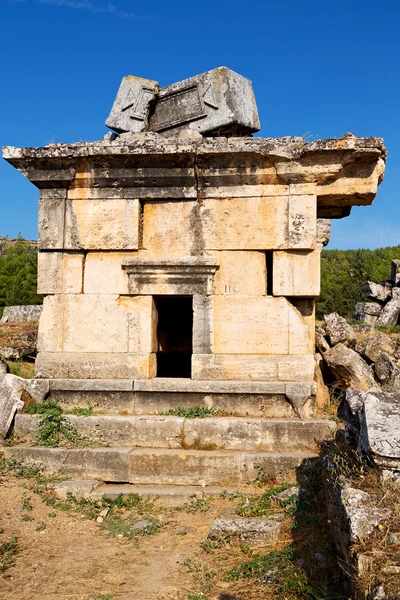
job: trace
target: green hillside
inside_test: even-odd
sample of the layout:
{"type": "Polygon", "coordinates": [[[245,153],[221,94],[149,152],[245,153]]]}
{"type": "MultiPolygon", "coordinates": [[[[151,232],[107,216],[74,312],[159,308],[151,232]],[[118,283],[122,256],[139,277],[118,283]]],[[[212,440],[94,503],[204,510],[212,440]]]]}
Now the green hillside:
{"type": "Polygon", "coordinates": [[[323,250],[321,260],[321,294],[317,303],[317,317],[320,318],[325,314],[336,312],[345,317],[352,317],[356,302],[365,300],[362,290],[362,285],[367,279],[378,283],[390,277],[392,259],[400,259],[400,245],[382,248],[372,250],[367,249],[349,250],[323,250]]]}

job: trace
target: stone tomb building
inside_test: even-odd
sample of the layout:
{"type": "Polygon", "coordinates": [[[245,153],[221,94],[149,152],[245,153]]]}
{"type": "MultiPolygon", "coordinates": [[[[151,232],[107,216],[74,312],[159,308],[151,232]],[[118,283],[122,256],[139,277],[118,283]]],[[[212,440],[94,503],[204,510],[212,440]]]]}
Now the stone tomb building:
{"type": "Polygon", "coordinates": [[[39,293],[46,295],[40,323],[36,377],[49,380],[50,394],[81,405],[88,401],[111,412],[146,414],[150,402],[154,411],[182,405],[217,406],[239,416],[308,417],[316,414],[316,396],[314,347],[315,300],[320,290],[320,251],[329,238],[329,219],[348,216],[353,205],[371,205],[384,172],[386,152],[381,139],[357,138],[349,134],[340,139],[306,142],[301,138],[202,137],[198,132],[181,131],[172,138],[151,132],[112,134],[100,142],[50,145],[43,148],[4,148],[4,157],[39,188],[39,293]]]}

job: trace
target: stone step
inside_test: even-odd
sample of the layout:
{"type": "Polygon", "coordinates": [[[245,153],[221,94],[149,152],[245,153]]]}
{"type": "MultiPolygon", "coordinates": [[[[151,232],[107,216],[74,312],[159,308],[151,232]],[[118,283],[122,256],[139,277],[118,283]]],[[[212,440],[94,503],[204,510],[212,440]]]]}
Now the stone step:
{"type": "MultiPolygon", "coordinates": [[[[80,417],[72,415],[65,415],[79,433],[101,445],[107,444],[131,447],[212,450],[241,450],[275,452],[294,452],[316,450],[318,441],[334,437],[336,426],[333,421],[316,419],[279,419],[220,417],[189,419],[171,416],[119,416],[113,415],[80,417]]],[[[15,418],[14,436],[23,442],[34,441],[39,417],[35,415],[19,414],[15,418]]]]}
{"type": "Polygon", "coordinates": [[[260,489],[248,488],[228,488],[207,486],[203,487],[199,486],[171,486],[155,485],[111,484],[90,480],[68,480],[53,484],[52,487],[60,497],[67,498],[68,493],[72,493],[77,498],[89,498],[95,500],[103,497],[114,498],[131,494],[137,494],[146,499],[156,501],[159,505],[167,507],[178,506],[196,500],[218,495],[231,496],[245,496],[260,493],[260,489]]]}
{"type": "Polygon", "coordinates": [[[106,414],[156,414],[173,408],[199,406],[220,408],[227,413],[237,416],[291,418],[299,416],[293,406],[297,404],[299,397],[303,400],[309,398],[303,408],[303,417],[315,416],[316,409],[315,400],[315,384],[311,381],[307,382],[273,381],[215,381],[167,378],[154,378],[147,380],[56,379],[48,380],[50,398],[71,407],[83,406],[90,404],[99,412],[106,414]]]}
{"type": "Polygon", "coordinates": [[[136,449],[120,447],[102,448],[53,448],[17,445],[5,447],[4,451],[6,458],[13,458],[19,461],[42,466],[45,473],[60,472],[71,478],[101,480],[107,482],[130,483],[137,485],[167,485],[235,487],[255,481],[261,474],[265,477],[274,477],[281,480],[290,481],[295,479],[296,469],[304,462],[317,456],[309,452],[286,453],[229,451],[210,451],[163,449],[136,449]]]}

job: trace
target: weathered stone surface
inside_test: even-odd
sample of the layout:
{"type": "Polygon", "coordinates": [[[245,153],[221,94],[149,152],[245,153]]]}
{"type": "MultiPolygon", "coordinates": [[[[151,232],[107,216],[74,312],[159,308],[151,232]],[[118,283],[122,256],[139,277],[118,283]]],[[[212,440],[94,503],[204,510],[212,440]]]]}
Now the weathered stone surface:
{"type": "Polygon", "coordinates": [[[234,516],[230,517],[222,515],[213,521],[207,537],[212,540],[220,540],[233,535],[238,537],[240,541],[247,543],[253,548],[262,547],[276,543],[282,528],[282,523],[280,515],[276,515],[269,518],[255,517],[254,518],[234,516]]]}
{"type": "Polygon", "coordinates": [[[366,539],[379,524],[390,516],[390,511],[386,509],[373,506],[372,497],[368,494],[358,489],[347,486],[341,490],[341,497],[344,509],[348,519],[350,538],[350,542],[355,543],[366,539]]]}
{"type": "Polygon", "coordinates": [[[239,379],[244,380],[273,381],[288,381],[309,382],[313,380],[315,364],[313,355],[273,355],[229,354],[197,354],[192,356],[192,379],[197,380],[235,380],[239,379]]]}
{"type": "Polygon", "coordinates": [[[315,369],[314,380],[316,384],[316,403],[319,410],[323,410],[329,406],[330,402],[330,395],[328,386],[324,383],[323,371],[324,361],[322,355],[316,352],[315,357],[315,369]]]}
{"type": "MultiPolygon", "coordinates": [[[[80,417],[73,415],[65,415],[78,432],[101,445],[110,444],[120,446],[140,447],[196,449],[201,450],[212,449],[240,450],[278,452],[283,451],[300,452],[309,450],[313,448],[317,449],[316,440],[332,438],[336,428],[333,422],[326,420],[279,419],[224,417],[197,419],[185,419],[181,417],[144,415],[140,416],[100,416],[80,417]]],[[[14,434],[19,440],[25,442],[34,440],[38,425],[39,416],[21,414],[16,416],[14,434]]]]}
{"type": "Polygon", "coordinates": [[[133,76],[128,76],[123,78],[109,116],[106,121],[106,125],[117,132],[138,132],[145,131],[148,127],[148,119],[151,101],[155,98],[159,88],[158,82],[133,76]]]}
{"type": "Polygon", "coordinates": [[[73,193],[69,191],[69,198],[66,202],[64,248],[69,250],[90,249],[126,250],[138,248],[139,238],[139,199],[107,199],[101,200],[87,199],[87,188],[76,188],[73,193]]]}
{"type": "Polygon", "coordinates": [[[130,481],[139,484],[152,484],[156,476],[158,484],[165,485],[203,485],[234,486],[255,480],[260,468],[267,475],[290,478],[294,473],[294,469],[304,460],[314,455],[310,453],[279,453],[216,451],[138,449],[132,451],[130,455],[130,481]]]}
{"type": "Polygon", "coordinates": [[[372,325],[374,325],[382,309],[382,305],[378,303],[374,302],[360,302],[355,305],[355,310],[354,317],[362,322],[372,325]]]}
{"type": "Polygon", "coordinates": [[[369,454],[377,465],[385,471],[391,472],[394,478],[400,479],[400,394],[396,393],[378,393],[366,392],[363,398],[363,408],[360,426],[359,446],[361,450],[369,454]]]}
{"type": "Polygon", "coordinates": [[[346,346],[353,347],[356,342],[355,334],[353,329],[342,316],[341,318],[337,313],[333,313],[324,317],[326,332],[329,337],[330,344],[334,346],[339,343],[342,343],[346,346]]]}
{"type": "Polygon", "coordinates": [[[55,483],[50,485],[50,488],[54,490],[60,498],[67,498],[69,494],[73,494],[77,499],[87,498],[97,489],[100,484],[100,481],[90,480],[68,480],[55,483]]]}
{"type": "Polygon", "coordinates": [[[400,312],[400,298],[394,298],[388,302],[383,308],[376,322],[377,325],[393,326],[397,324],[399,318],[400,312]]]}
{"type": "Polygon", "coordinates": [[[138,252],[88,252],[86,256],[84,278],[84,290],[85,294],[128,294],[128,277],[125,270],[121,268],[122,261],[136,256],[138,252]]]}
{"type": "Polygon", "coordinates": [[[0,439],[5,439],[11,426],[15,413],[24,406],[21,398],[21,394],[24,388],[25,380],[12,374],[4,374],[0,379],[0,439]]]}
{"type": "Polygon", "coordinates": [[[315,329],[316,341],[316,346],[319,351],[322,354],[330,349],[330,346],[326,338],[326,334],[325,330],[320,327],[316,327],[315,329]]]}
{"type": "Polygon", "coordinates": [[[115,482],[129,482],[129,464],[131,449],[127,448],[94,448],[70,449],[60,448],[28,447],[20,445],[7,447],[3,450],[6,458],[13,458],[37,466],[42,466],[45,473],[60,472],[77,479],[88,479],[115,482]]]}
{"type": "Polygon", "coordinates": [[[368,281],[363,284],[363,289],[364,295],[368,298],[376,299],[382,302],[386,301],[387,299],[391,297],[392,290],[392,286],[385,282],[381,285],[370,281],[368,281]]]}
{"type": "Polygon", "coordinates": [[[73,253],[63,253],[63,281],[62,292],[65,294],[79,294],[83,293],[83,273],[85,257],[83,253],[73,253]]]}
{"type": "Polygon", "coordinates": [[[37,290],[39,294],[57,294],[62,293],[63,273],[63,252],[46,251],[48,252],[38,252],[38,279],[37,290]]]}
{"type": "Polygon", "coordinates": [[[363,404],[363,393],[351,387],[349,387],[346,391],[345,395],[340,404],[338,410],[338,416],[343,422],[345,426],[345,434],[346,440],[349,444],[357,446],[360,432],[360,423],[363,404]]]}
{"type": "Polygon", "coordinates": [[[386,386],[390,387],[390,391],[400,391],[400,369],[396,363],[394,359],[385,352],[381,352],[378,357],[375,363],[374,368],[376,376],[381,383],[386,385],[386,386]]]}
{"type": "Polygon", "coordinates": [[[193,256],[193,257],[161,259],[145,259],[141,258],[125,259],[121,265],[128,275],[128,289],[130,294],[137,295],[188,295],[195,294],[210,295],[213,290],[213,278],[216,271],[219,267],[219,260],[193,256]]]}
{"type": "Polygon", "coordinates": [[[43,351],[38,354],[35,364],[36,377],[62,379],[66,378],[79,379],[108,379],[112,378],[119,379],[126,379],[150,377],[156,377],[156,363],[155,354],[137,354],[122,352],[118,353],[106,352],[57,352],[43,351]]]}
{"type": "Polygon", "coordinates": [[[37,321],[39,320],[43,309],[43,305],[20,305],[18,306],[13,306],[5,307],[0,323],[14,322],[37,321]]]}
{"type": "Polygon", "coordinates": [[[215,296],[213,300],[214,316],[214,354],[313,354],[313,333],[305,323],[300,313],[284,298],[280,298],[249,296],[245,297],[223,296],[215,296]],[[246,329],[241,325],[246,322],[246,329]]]}
{"type": "Polygon", "coordinates": [[[395,286],[400,285],[400,260],[396,259],[397,260],[392,260],[391,269],[391,281],[395,286]]]}
{"type": "Polygon", "coordinates": [[[332,369],[335,376],[338,380],[345,388],[349,387],[353,387],[361,391],[371,389],[376,390],[378,387],[375,381],[372,371],[361,357],[353,350],[346,347],[343,343],[339,343],[333,348],[324,354],[324,359],[328,366],[332,369]]]}
{"type": "Polygon", "coordinates": [[[241,251],[223,251],[218,253],[219,261],[219,269],[216,271],[214,281],[214,294],[223,295],[233,295],[246,296],[250,294],[262,296],[266,294],[266,262],[265,253],[255,251],[251,252],[241,251]]]}
{"type": "Polygon", "coordinates": [[[273,254],[273,293],[275,296],[306,297],[317,297],[320,293],[320,267],[319,269],[320,257],[319,252],[311,251],[275,251],[273,254]]]}
{"type": "Polygon", "coordinates": [[[160,132],[185,128],[209,135],[218,135],[225,133],[249,133],[258,131],[260,127],[255,99],[251,81],[225,67],[221,67],[216,69],[176,83],[161,89],[157,96],[153,113],[150,118],[150,130],[160,132]]]}
{"type": "Polygon", "coordinates": [[[317,245],[321,248],[327,245],[330,239],[331,229],[331,220],[324,218],[317,218],[317,237],[316,239],[317,245]]]}
{"type": "MultiPolygon", "coordinates": [[[[41,189],[39,202],[38,225],[38,246],[39,250],[61,250],[64,246],[64,230],[66,197],[67,193],[65,189],[41,189]]],[[[65,175],[60,173],[60,176],[63,180],[65,175]]],[[[70,175],[72,180],[75,169],[70,175]]],[[[50,173],[45,174],[51,177],[50,173]]]]}
{"type": "Polygon", "coordinates": [[[365,358],[373,362],[377,361],[382,352],[388,353],[390,355],[394,355],[397,351],[398,344],[396,339],[382,332],[379,332],[374,335],[362,338],[356,345],[355,350],[365,358]]]}

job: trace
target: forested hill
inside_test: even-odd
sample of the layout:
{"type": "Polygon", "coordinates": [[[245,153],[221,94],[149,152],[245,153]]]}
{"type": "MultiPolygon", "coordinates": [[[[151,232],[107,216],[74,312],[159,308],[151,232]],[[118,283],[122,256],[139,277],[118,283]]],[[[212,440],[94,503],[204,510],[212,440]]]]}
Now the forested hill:
{"type": "MultiPolygon", "coordinates": [[[[356,302],[364,300],[362,285],[367,279],[378,283],[390,277],[391,265],[391,260],[396,258],[400,259],[400,245],[373,250],[364,249],[354,250],[323,250],[321,264],[321,294],[317,304],[317,317],[321,318],[325,314],[336,312],[345,317],[352,317],[356,302]]],[[[22,304],[34,304],[42,302],[42,297],[36,294],[37,278],[37,251],[34,244],[20,237],[16,240],[10,240],[6,238],[0,238],[0,316],[4,306],[22,304]]]]}
{"type": "Polygon", "coordinates": [[[365,300],[362,290],[362,285],[367,279],[378,283],[390,277],[392,259],[400,259],[400,245],[372,250],[367,249],[349,250],[323,250],[321,260],[321,294],[317,304],[317,317],[321,318],[325,314],[336,312],[345,317],[353,317],[355,303],[365,300]]]}

